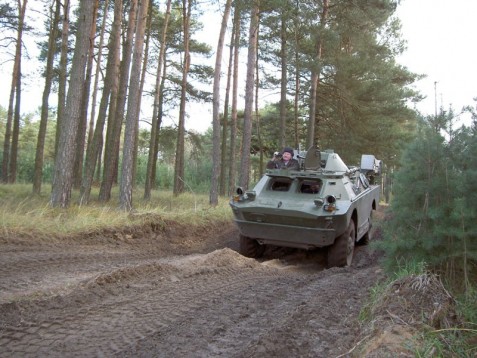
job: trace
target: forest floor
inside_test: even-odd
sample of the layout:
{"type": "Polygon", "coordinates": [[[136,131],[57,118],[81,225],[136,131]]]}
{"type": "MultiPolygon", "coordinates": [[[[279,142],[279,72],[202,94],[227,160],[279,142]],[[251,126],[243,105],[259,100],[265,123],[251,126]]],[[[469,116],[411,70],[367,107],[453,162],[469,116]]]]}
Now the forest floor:
{"type": "MultiPolygon", "coordinates": [[[[370,290],[386,278],[378,262],[382,254],[366,246],[357,246],[352,267],[325,269],[325,250],[309,251],[269,248],[260,260],[245,258],[238,253],[238,233],[233,222],[194,227],[168,222],[164,225],[152,225],[132,231],[114,231],[91,233],[66,238],[0,237],[0,357],[90,357],[94,356],[125,357],[352,357],[414,356],[415,330],[412,324],[399,322],[399,318],[414,313],[410,307],[396,305],[392,299],[380,309],[390,314],[380,324],[371,318],[366,325],[358,319],[365,305],[370,302],[370,290]]],[[[399,289],[391,291],[390,295],[402,298],[399,289]]],[[[433,298],[429,310],[434,312],[437,298],[433,298]]],[[[383,213],[378,211],[377,220],[382,220],[383,213]]]]}

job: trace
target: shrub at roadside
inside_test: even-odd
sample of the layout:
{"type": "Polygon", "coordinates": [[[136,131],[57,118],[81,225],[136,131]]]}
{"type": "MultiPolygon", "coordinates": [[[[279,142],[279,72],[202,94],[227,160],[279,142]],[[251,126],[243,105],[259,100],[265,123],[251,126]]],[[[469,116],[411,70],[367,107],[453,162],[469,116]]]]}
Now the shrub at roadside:
{"type": "MultiPolygon", "coordinates": [[[[456,131],[445,133],[454,116],[451,110],[448,114],[444,112],[437,118],[430,117],[422,123],[415,140],[404,150],[400,168],[396,174],[393,190],[393,198],[388,215],[388,220],[383,226],[385,239],[374,245],[385,252],[385,265],[389,273],[395,273],[408,266],[421,266],[444,282],[445,286],[456,299],[455,305],[458,319],[454,325],[419,330],[419,347],[414,350],[417,356],[475,356],[477,304],[475,298],[475,284],[477,276],[477,192],[474,187],[477,182],[477,126],[463,127],[456,131]]],[[[420,302],[409,302],[416,305],[420,302]]]]}

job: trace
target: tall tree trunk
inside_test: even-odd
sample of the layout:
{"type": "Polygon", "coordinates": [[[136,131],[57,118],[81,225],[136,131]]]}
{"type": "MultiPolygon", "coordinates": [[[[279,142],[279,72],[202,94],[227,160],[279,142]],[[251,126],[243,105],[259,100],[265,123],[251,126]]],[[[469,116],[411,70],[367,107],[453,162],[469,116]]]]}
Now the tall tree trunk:
{"type": "Polygon", "coordinates": [[[209,203],[215,207],[218,203],[218,180],[220,172],[221,147],[220,142],[221,137],[220,134],[220,90],[221,68],[222,57],[225,34],[231,6],[231,0],[227,0],[225,7],[220,30],[217,48],[214,73],[213,96],[213,140],[212,163],[212,170],[211,185],[209,199],[209,203]]]}
{"type": "Polygon", "coordinates": [[[156,183],[156,174],[157,160],[159,149],[159,135],[162,122],[163,113],[164,97],[163,95],[165,86],[167,67],[166,61],[164,61],[163,66],[162,77],[160,87],[159,105],[158,108],[156,128],[156,137],[155,144],[153,152],[154,154],[154,158],[151,173],[151,183],[156,183]]]}
{"type": "Polygon", "coordinates": [[[286,145],[287,111],[287,46],[287,31],[286,16],[282,13],[281,20],[281,27],[280,31],[281,45],[280,51],[281,71],[281,78],[280,101],[280,129],[279,144],[280,148],[284,148],[286,145]]]}
{"type": "MultiPolygon", "coordinates": [[[[294,20],[295,22],[295,82],[294,108],[294,140],[295,148],[299,147],[299,111],[300,89],[300,58],[300,54],[298,49],[299,44],[298,31],[300,20],[297,13],[294,20]]],[[[298,3],[296,9],[298,14],[298,3]]]]}
{"type": "Polygon", "coordinates": [[[39,129],[36,148],[34,172],[33,179],[33,194],[40,194],[42,181],[42,173],[44,157],[44,147],[48,120],[49,108],[49,97],[51,90],[53,71],[53,64],[55,52],[55,42],[57,37],[61,6],[60,0],[55,0],[56,6],[54,13],[51,6],[50,11],[50,27],[48,45],[47,60],[45,74],[45,84],[42,97],[42,102],[39,129]]]}
{"type": "Polygon", "coordinates": [[[235,30],[233,27],[231,36],[228,68],[227,69],[227,80],[225,92],[224,107],[223,121],[222,128],[222,136],[221,159],[221,167],[219,189],[219,195],[225,196],[226,192],[227,173],[226,172],[228,167],[227,154],[227,142],[229,127],[228,129],[229,115],[229,110],[230,94],[232,78],[233,57],[234,49],[233,45],[234,41],[235,30]]]}
{"type": "Polygon", "coordinates": [[[93,140],[94,132],[94,121],[96,113],[96,105],[98,89],[99,77],[101,66],[104,42],[104,37],[109,11],[109,0],[105,0],[103,10],[103,19],[100,32],[100,38],[98,46],[97,64],[95,74],[95,80],[93,85],[92,102],[91,106],[90,119],[88,129],[87,143],[89,143],[93,140]]]}
{"type": "Polygon", "coordinates": [[[315,144],[315,134],[316,130],[315,127],[317,99],[317,90],[319,79],[319,72],[313,70],[311,77],[310,106],[309,111],[310,109],[307,132],[308,133],[307,138],[306,146],[307,150],[311,146],[315,144]]]}
{"type": "Polygon", "coordinates": [[[144,42],[144,37],[147,19],[147,15],[149,0],[140,0],[137,27],[135,39],[134,50],[129,89],[125,132],[124,133],[123,156],[121,177],[120,184],[120,208],[129,212],[132,208],[133,176],[134,156],[134,147],[137,127],[139,104],[140,98],[142,94],[140,89],[141,85],[140,81],[144,42]]]}
{"type": "Polygon", "coordinates": [[[55,144],[55,158],[58,149],[59,137],[61,125],[61,122],[65,108],[66,98],[67,72],[68,56],[68,52],[69,18],[70,4],[70,0],[64,0],[63,3],[62,35],[61,38],[61,48],[59,68],[58,98],[57,113],[56,139],[55,144]]]}
{"type": "Polygon", "coordinates": [[[16,173],[12,173],[12,169],[16,170],[16,154],[17,148],[14,144],[16,135],[18,144],[18,132],[19,128],[15,128],[16,125],[19,125],[19,114],[13,114],[21,109],[19,107],[21,97],[17,88],[21,81],[21,65],[22,41],[27,0],[23,0],[23,5],[20,0],[17,0],[18,14],[18,25],[16,42],[16,46],[10,91],[9,102],[4,140],[4,149],[2,161],[2,168],[1,172],[2,176],[2,181],[5,183],[13,183],[16,173]],[[16,98],[16,108],[14,109],[15,96],[16,98]],[[16,120],[17,124],[12,123],[16,120]],[[14,120],[14,116],[18,118],[14,120]],[[14,128],[12,132],[12,124],[14,128]]]}
{"type": "Polygon", "coordinates": [[[15,100],[15,105],[13,126],[10,158],[9,167],[9,183],[16,183],[18,148],[20,126],[21,92],[21,84],[22,73],[21,68],[22,58],[22,41],[27,0],[23,0],[23,4],[18,0],[19,12],[19,27],[17,41],[16,61],[18,60],[17,82],[15,90],[16,91],[15,100]]]}
{"type": "Polygon", "coordinates": [[[129,78],[133,40],[135,28],[138,0],[131,0],[130,7],[127,32],[126,39],[123,48],[123,55],[120,67],[120,78],[115,108],[114,112],[109,111],[108,124],[105,148],[103,178],[99,195],[99,199],[104,202],[110,200],[113,183],[117,172],[120,136],[124,115],[127,91],[127,86],[129,82],[129,78]]]}
{"type": "Polygon", "coordinates": [[[77,22],[77,30],[75,48],[72,61],[71,76],[67,98],[67,102],[61,124],[57,155],[55,160],[54,179],[52,187],[51,200],[51,206],[68,207],[71,196],[75,150],[75,141],[80,118],[85,70],[89,48],[91,29],[93,25],[93,11],[96,7],[97,1],[82,1],[80,4],[79,14],[77,22]]]}
{"type": "Polygon", "coordinates": [[[306,148],[310,148],[311,145],[316,145],[315,141],[316,135],[316,121],[317,97],[317,93],[318,85],[320,77],[321,66],[322,48],[322,33],[325,26],[325,22],[327,18],[328,10],[328,6],[329,0],[323,0],[323,6],[322,13],[320,19],[320,30],[317,36],[315,47],[316,51],[316,64],[312,71],[311,80],[310,107],[310,113],[308,125],[308,130],[307,143],[306,148]]]}
{"type": "Polygon", "coordinates": [[[16,183],[17,162],[18,152],[18,147],[20,127],[20,119],[21,97],[21,76],[22,78],[21,69],[21,54],[19,60],[19,70],[17,78],[17,83],[16,88],[14,117],[12,135],[12,140],[10,157],[9,168],[9,183],[16,183]]]}
{"type": "Polygon", "coordinates": [[[178,195],[184,191],[184,175],[185,171],[184,167],[185,145],[185,112],[188,76],[190,61],[190,52],[189,48],[190,42],[190,23],[192,0],[183,0],[182,5],[183,16],[184,58],[181,86],[181,94],[179,115],[175,165],[174,182],[173,194],[178,195]]]}
{"type": "MultiPolygon", "coordinates": [[[[98,152],[96,162],[97,160],[96,167],[93,182],[97,183],[101,183],[102,167],[102,161],[103,155],[102,157],[103,150],[104,140],[102,132],[98,142],[98,152]]],[[[112,95],[111,98],[113,98],[112,95]]]]}
{"type": "Polygon", "coordinates": [[[254,91],[254,80],[256,60],[257,50],[258,28],[259,20],[259,0],[254,0],[252,9],[250,25],[249,31],[247,69],[245,93],[244,123],[241,162],[241,167],[239,183],[244,189],[248,189],[249,184],[250,166],[250,152],[251,146],[252,124],[253,99],[254,91]]]}
{"type": "MultiPolygon", "coordinates": [[[[261,127],[259,109],[258,103],[259,93],[259,71],[258,62],[259,60],[257,55],[256,60],[256,64],[255,69],[256,73],[255,84],[255,98],[254,102],[255,106],[255,118],[256,128],[257,142],[259,150],[259,177],[263,176],[264,163],[263,146],[262,144],[261,127]]],[[[258,49],[258,42],[257,47],[258,49]]]]}
{"type": "Polygon", "coordinates": [[[122,0],[115,0],[114,11],[114,17],[109,42],[109,47],[104,84],[101,101],[99,107],[98,116],[92,140],[88,142],[85,163],[85,168],[80,193],[80,204],[88,204],[95,170],[96,169],[99,174],[101,166],[99,165],[101,157],[104,127],[108,108],[111,113],[115,113],[115,108],[117,93],[119,66],[119,54],[121,35],[122,9],[122,0]]]}
{"type": "Polygon", "coordinates": [[[91,82],[94,54],[94,41],[96,33],[96,21],[99,3],[95,2],[96,6],[93,11],[94,16],[91,30],[88,56],[86,73],[85,78],[85,82],[83,86],[83,90],[81,110],[80,120],[76,138],[76,148],[73,182],[74,188],[78,189],[80,188],[83,174],[83,163],[84,157],[87,126],[88,120],[87,116],[88,112],[91,82]]]}
{"type": "Polygon", "coordinates": [[[10,150],[11,142],[14,105],[15,90],[17,82],[18,72],[18,62],[14,60],[14,65],[13,69],[11,87],[10,86],[9,104],[7,114],[7,119],[4,138],[4,146],[2,162],[2,183],[9,183],[9,168],[10,150]]]}
{"type": "Polygon", "coordinates": [[[241,14],[240,8],[236,5],[234,13],[234,23],[233,27],[234,35],[233,47],[234,51],[233,60],[233,73],[232,96],[231,121],[230,138],[230,155],[229,160],[230,164],[229,169],[229,173],[228,194],[230,195],[234,190],[236,183],[236,173],[237,169],[236,160],[236,156],[237,146],[236,142],[237,134],[237,124],[238,78],[239,50],[240,46],[241,14]]]}
{"type": "Polygon", "coordinates": [[[154,186],[154,179],[155,177],[153,169],[155,169],[155,163],[157,160],[157,150],[154,149],[157,147],[159,129],[160,124],[158,124],[159,120],[159,107],[161,90],[162,76],[163,76],[162,72],[163,64],[165,61],[165,53],[168,27],[170,15],[171,4],[171,0],[167,1],[164,23],[162,31],[162,36],[160,44],[160,51],[158,59],[157,72],[156,77],[153,110],[151,128],[151,134],[148,157],[147,169],[145,183],[144,199],[149,200],[151,196],[151,190],[154,186]]]}
{"type": "MultiPolygon", "coordinates": [[[[145,79],[148,67],[149,57],[149,50],[151,34],[151,24],[153,15],[152,6],[151,4],[151,11],[148,12],[146,23],[146,29],[147,31],[145,39],[143,62],[140,81],[139,93],[142,94],[144,89],[145,79]]],[[[133,160],[133,178],[132,183],[135,188],[136,183],[138,160],[138,156],[139,128],[140,112],[142,100],[142,96],[140,94],[137,104],[137,115],[135,135],[134,151],[133,160]]]]}
{"type": "Polygon", "coordinates": [[[15,61],[12,76],[12,81],[10,89],[9,104],[7,114],[7,119],[4,138],[4,146],[2,162],[2,183],[9,183],[9,165],[11,142],[14,105],[15,90],[17,82],[18,72],[18,63],[19,62],[15,61]]]}

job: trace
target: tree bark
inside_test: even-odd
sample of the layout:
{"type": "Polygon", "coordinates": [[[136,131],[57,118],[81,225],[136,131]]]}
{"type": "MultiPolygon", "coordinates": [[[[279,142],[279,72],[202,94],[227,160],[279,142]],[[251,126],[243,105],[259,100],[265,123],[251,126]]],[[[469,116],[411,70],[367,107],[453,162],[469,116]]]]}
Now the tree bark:
{"type": "Polygon", "coordinates": [[[155,163],[157,160],[157,145],[160,126],[159,121],[159,106],[161,95],[162,71],[165,60],[165,53],[167,37],[167,33],[170,16],[171,0],[167,1],[164,23],[162,31],[161,45],[158,60],[155,89],[151,129],[151,135],[149,148],[147,168],[145,186],[144,199],[149,200],[151,195],[151,190],[154,186],[154,182],[155,174],[154,176],[155,163]]]}
{"type": "MultiPolygon", "coordinates": [[[[33,182],[33,194],[41,194],[42,174],[44,155],[44,147],[47,128],[49,109],[49,96],[51,91],[53,72],[53,63],[55,52],[55,43],[58,32],[58,27],[60,16],[61,5],[59,0],[55,0],[56,6],[55,10],[52,16],[50,16],[50,28],[48,44],[47,60],[45,74],[45,84],[42,97],[42,102],[39,129],[37,140],[35,159],[33,182]]],[[[54,11],[50,10],[50,15],[54,11]]]]}
{"type": "Polygon", "coordinates": [[[133,177],[134,157],[134,147],[136,135],[138,117],[139,103],[141,95],[141,80],[140,82],[144,42],[144,37],[147,19],[149,0],[140,0],[137,27],[135,39],[134,50],[130,81],[126,120],[126,124],[124,136],[122,170],[120,184],[120,208],[126,211],[130,211],[132,207],[133,177]]]}
{"type": "Polygon", "coordinates": [[[24,26],[24,19],[26,10],[27,0],[23,0],[23,4],[18,0],[17,0],[18,12],[18,24],[14,62],[11,85],[10,90],[9,103],[7,115],[7,120],[4,139],[4,149],[2,163],[2,181],[5,183],[10,183],[14,182],[16,169],[16,156],[18,141],[19,119],[20,92],[17,88],[21,82],[21,65],[22,41],[24,26]],[[13,107],[16,98],[16,108],[13,107]],[[15,136],[17,143],[15,146],[15,136]],[[14,127],[12,133],[12,126],[14,127]],[[12,174],[12,168],[14,171],[12,174]]]}
{"type": "Polygon", "coordinates": [[[76,150],[73,180],[74,188],[78,189],[80,188],[83,174],[83,162],[84,158],[86,134],[88,121],[87,115],[88,115],[89,100],[91,87],[91,79],[93,66],[94,50],[94,40],[96,32],[96,21],[99,3],[95,2],[95,7],[93,11],[93,20],[90,37],[89,49],[85,79],[85,82],[83,86],[83,90],[80,119],[76,139],[76,150]]]}
{"type": "Polygon", "coordinates": [[[259,19],[259,0],[254,0],[251,17],[249,32],[247,68],[245,95],[244,122],[243,136],[241,162],[241,166],[239,183],[245,190],[248,189],[249,184],[250,166],[250,152],[251,146],[252,124],[253,99],[254,91],[254,80],[257,50],[258,29],[259,19]]]}
{"type": "Polygon", "coordinates": [[[11,142],[12,130],[13,114],[15,90],[17,82],[18,72],[18,64],[15,59],[13,69],[11,87],[10,86],[9,104],[7,112],[7,120],[5,129],[4,142],[3,156],[2,161],[2,183],[9,183],[9,165],[11,142]]]}
{"type": "Polygon", "coordinates": [[[229,60],[227,71],[227,82],[225,91],[224,108],[222,130],[222,136],[221,159],[221,167],[219,187],[219,195],[224,196],[226,195],[227,171],[228,165],[230,164],[227,159],[227,141],[229,129],[228,122],[229,124],[229,108],[230,96],[232,77],[233,59],[234,49],[233,42],[234,44],[234,33],[235,31],[233,27],[232,30],[230,45],[229,60]]]}
{"type": "Polygon", "coordinates": [[[17,40],[17,51],[15,56],[18,63],[17,82],[15,90],[16,91],[15,100],[14,120],[13,123],[12,140],[10,157],[9,168],[9,174],[8,183],[16,183],[18,148],[20,125],[21,94],[21,89],[22,81],[21,83],[22,74],[21,70],[22,56],[22,42],[24,27],[24,22],[27,0],[23,0],[23,4],[18,0],[19,12],[19,28],[17,40]]]}
{"type": "Polygon", "coordinates": [[[108,118],[108,125],[106,138],[103,177],[99,195],[99,199],[104,202],[109,201],[111,196],[111,191],[115,177],[117,173],[117,168],[122,122],[123,124],[127,90],[127,86],[129,82],[129,73],[131,61],[132,45],[135,29],[137,6],[138,0],[131,0],[130,5],[127,34],[123,49],[123,55],[120,67],[120,80],[117,95],[117,99],[114,99],[115,103],[115,112],[110,111],[108,118]]]}
{"type": "Polygon", "coordinates": [[[327,17],[329,0],[323,0],[323,6],[322,13],[320,19],[320,30],[317,36],[315,47],[316,51],[316,66],[313,68],[311,78],[310,108],[310,113],[309,117],[307,143],[306,148],[310,148],[311,145],[316,145],[315,141],[316,135],[316,118],[317,100],[318,102],[317,93],[318,85],[320,77],[321,66],[322,48],[322,31],[325,26],[325,22],[327,17]]]}
{"type": "Polygon", "coordinates": [[[176,196],[184,191],[184,175],[185,171],[184,167],[185,145],[185,112],[188,76],[190,61],[190,52],[189,48],[190,44],[190,23],[192,0],[183,0],[182,5],[183,19],[184,53],[184,60],[182,74],[180,107],[179,114],[177,143],[176,150],[175,169],[173,194],[176,196]]]}
{"type": "Polygon", "coordinates": [[[115,0],[114,11],[114,17],[109,42],[109,47],[104,84],[101,101],[99,105],[98,116],[92,139],[88,144],[86,154],[84,173],[80,193],[80,204],[88,204],[95,170],[95,167],[98,173],[101,167],[99,164],[101,157],[104,127],[106,119],[108,108],[111,113],[115,113],[115,107],[117,95],[119,64],[119,53],[121,36],[122,8],[122,0],[115,0]]]}
{"type": "Polygon", "coordinates": [[[226,3],[222,20],[217,47],[214,73],[213,94],[213,117],[212,121],[213,125],[213,132],[212,139],[213,143],[212,160],[212,170],[211,185],[209,199],[209,204],[216,206],[218,203],[218,180],[220,172],[221,147],[220,138],[221,140],[220,131],[220,90],[221,68],[222,57],[225,34],[231,6],[231,0],[227,0],[226,3]]]}
{"type": "MultiPolygon", "coordinates": [[[[299,104],[301,87],[300,76],[300,54],[298,50],[299,42],[299,36],[298,32],[300,19],[297,13],[294,20],[295,24],[295,39],[294,37],[295,45],[295,83],[294,106],[294,140],[295,148],[299,147],[300,140],[299,135],[299,104]]],[[[298,9],[298,3],[297,6],[298,9]]]]}
{"type": "Polygon", "coordinates": [[[91,29],[94,17],[93,12],[97,1],[82,1],[80,4],[79,14],[77,22],[77,31],[75,47],[72,61],[71,76],[68,92],[66,105],[61,126],[58,146],[58,150],[55,161],[54,178],[50,202],[52,206],[65,208],[68,207],[71,196],[75,150],[75,141],[80,118],[85,71],[86,64],[89,48],[91,29]]]}
{"type": "Polygon", "coordinates": [[[153,153],[155,159],[152,164],[151,177],[151,183],[156,183],[156,175],[157,159],[159,151],[159,135],[162,122],[163,113],[164,97],[163,93],[165,86],[167,70],[167,64],[164,60],[163,66],[162,75],[159,94],[159,101],[157,117],[156,128],[156,138],[153,153]]]}
{"type": "MultiPolygon", "coordinates": [[[[258,64],[259,60],[257,55],[256,58],[256,64],[255,69],[256,73],[255,84],[255,98],[254,102],[255,108],[255,119],[256,127],[257,143],[259,150],[259,164],[260,162],[258,174],[260,178],[263,174],[264,162],[263,148],[261,130],[260,116],[258,103],[259,93],[259,69],[258,64]]],[[[258,49],[258,42],[257,47],[258,49]]]]}
{"type": "Polygon", "coordinates": [[[235,31],[235,20],[233,20],[231,37],[230,38],[229,59],[229,63],[227,69],[227,83],[225,87],[224,113],[224,117],[222,127],[222,140],[220,174],[219,195],[224,196],[228,192],[227,181],[227,170],[230,166],[230,163],[227,159],[228,155],[227,150],[227,140],[229,132],[229,121],[230,93],[230,89],[232,85],[232,75],[234,60],[234,53],[235,31]]]}
{"type": "Polygon", "coordinates": [[[141,74],[139,90],[140,95],[137,104],[137,115],[135,137],[134,149],[133,162],[133,187],[135,187],[136,183],[138,164],[138,152],[139,132],[140,110],[141,112],[142,95],[144,87],[147,70],[148,69],[149,55],[150,50],[149,50],[151,35],[151,24],[153,16],[152,5],[151,6],[151,11],[148,12],[146,23],[146,32],[144,48],[143,63],[141,74]]]}
{"type": "Polygon", "coordinates": [[[234,14],[234,23],[233,27],[234,35],[233,47],[234,51],[233,60],[233,73],[232,96],[231,121],[230,138],[229,176],[228,191],[229,195],[234,192],[236,181],[236,158],[237,146],[236,142],[237,134],[237,122],[238,88],[238,72],[239,56],[241,25],[240,27],[241,19],[241,15],[240,8],[236,6],[234,14]]]}
{"type": "Polygon", "coordinates": [[[15,105],[13,126],[12,135],[12,140],[10,157],[9,168],[9,172],[8,183],[16,183],[17,162],[18,152],[18,147],[20,127],[20,119],[21,97],[21,76],[22,78],[21,69],[21,54],[20,54],[18,66],[19,69],[17,79],[17,84],[15,89],[16,93],[15,96],[15,105]]]}
{"type": "Polygon", "coordinates": [[[98,46],[97,64],[95,74],[95,80],[93,85],[92,102],[90,115],[90,119],[88,129],[87,143],[89,143],[93,140],[94,132],[94,121],[96,114],[96,104],[98,91],[99,75],[100,74],[102,57],[104,44],[104,37],[109,11],[109,0],[105,0],[103,10],[103,19],[100,32],[100,38],[98,46]]]}
{"type": "Polygon", "coordinates": [[[62,35],[61,38],[61,50],[59,68],[59,72],[57,116],[56,136],[55,153],[55,157],[58,150],[59,137],[62,119],[66,101],[66,91],[67,75],[68,53],[69,17],[70,4],[70,0],[64,0],[63,3],[62,35]]]}
{"type": "Polygon", "coordinates": [[[2,161],[2,183],[9,183],[9,167],[10,151],[12,131],[13,114],[15,90],[18,74],[18,64],[15,60],[13,69],[11,86],[10,88],[9,103],[7,113],[7,120],[5,129],[4,142],[3,156],[2,161]]]}
{"type": "Polygon", "coordinates": [[[284,14],[282,14],[281,19],[281,31],[280,29],[281,41],[280,57],[281,65],[281,77],[280,100],[280,137],[279,144],[280,148],[284,148],[286,145],[287,114],[287,64],[287,33],[286,18],[284,14]]]}

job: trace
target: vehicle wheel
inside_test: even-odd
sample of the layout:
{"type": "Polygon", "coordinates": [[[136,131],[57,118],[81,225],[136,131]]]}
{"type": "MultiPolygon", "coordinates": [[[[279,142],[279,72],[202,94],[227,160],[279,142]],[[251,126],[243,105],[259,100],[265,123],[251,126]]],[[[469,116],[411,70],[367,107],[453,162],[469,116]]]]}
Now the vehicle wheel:
{"type": "Polygon", "coordinates": [[[364,236],[356,243],[359,245],[367,245],[372,239],[372,232],[373,234],[372,227],[373,226],[372,219],[372,209],[368,219],[369,227],[368,225],[368,230],[364,236]]]}
{"type": "Polygon", "coordinates": [[[262,256],[264,252],[265,248],[265,246],[258,243],[258,241],[242,235],[240,235],[240,246],[239,244],[240,253],[246,257],[255,258],[262,256]]]}
{"type": "Polygon", "coordinates": [[[328,252],[327,259],[329,268],[333,267],[337,267],[350,266],[352,261],[354,251],[355,241],[355,226],[352,219],[346,231],[336,239],[333,245],[329,247],[328,252]]]}

